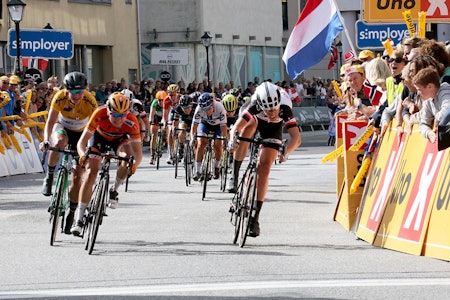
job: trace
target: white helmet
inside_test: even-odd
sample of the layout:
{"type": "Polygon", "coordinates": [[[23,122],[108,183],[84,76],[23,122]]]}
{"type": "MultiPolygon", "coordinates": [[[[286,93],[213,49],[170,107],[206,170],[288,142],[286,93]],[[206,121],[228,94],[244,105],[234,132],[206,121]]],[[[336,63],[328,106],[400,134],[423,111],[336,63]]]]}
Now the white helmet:
{"type": "Polygon", "coordinates": [[[127,97],[131,100],[134,99],[134,95],[132,91],[128,89],[124,89],[120,91],[122,92],[121,93],[127,97]]]}
{"type": "Polygon", "coordinates": [[[281,104],[281,94],[278,86],[270,82],[265,82],[258,86],[255,91],[254,96],[256,100],[258,107],[263,110],[271,110],[278,109],[281,104]]]}

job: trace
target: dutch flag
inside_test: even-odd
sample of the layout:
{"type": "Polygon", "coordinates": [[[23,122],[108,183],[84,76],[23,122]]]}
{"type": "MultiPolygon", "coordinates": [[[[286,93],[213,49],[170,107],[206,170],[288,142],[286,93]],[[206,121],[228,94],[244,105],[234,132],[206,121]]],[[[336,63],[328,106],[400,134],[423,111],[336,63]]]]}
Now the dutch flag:
{"type": "Polygon", "coordinates": [[[286,67],[287,72],[293,80],[305,70],[318,63],[329,53],[334,39],[344,28],[343,24],[339,16],[337,8],[333,0],[308,0],[289,38],[283,57],[286,67]]]}

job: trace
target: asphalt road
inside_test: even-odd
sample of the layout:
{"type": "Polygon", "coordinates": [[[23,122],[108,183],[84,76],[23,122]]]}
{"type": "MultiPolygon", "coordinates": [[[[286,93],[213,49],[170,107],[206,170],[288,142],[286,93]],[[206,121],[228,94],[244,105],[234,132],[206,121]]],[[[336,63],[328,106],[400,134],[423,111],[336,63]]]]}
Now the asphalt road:
{"type": "Polygon", "coordinates": [[[0,235],[0,299],[255,299],[260,298],[299,299],[447,299],[450,291],[450,265],[445,261],[411,255],[374,247],[348,233],[336,222],[332,220],[336,200],[335,185],[335,163],[321,164],[320,159],[333,148],[326,146],[327,131],[302,133],[303,145],[283,164],[274,165],[271,173],[270,188],[260,217],[261,237],[249,238],[244,249],[232,244],[233,228],[229,221],[228,211],[231,195],[219,191],[218,182],[213,181],[208,189],[206,201],[201,201],[201,186],[197,183],[186,188],[183,177],[174,179],[173,167],[164,164],[159,171],[148,164],[149,152],[145,153],[144,161],[130,183],[129,192],[120,191],[120,204],[117,210],[108,210],[108,216],[101,227],[93,255],[88,255],[80,238],[59,234],[55,246],[49,246],[50,228],[47,211],[48,199],[39,193],[44,174],[31,174],[0,178],[0,217],[2,228],[0,235]]]}

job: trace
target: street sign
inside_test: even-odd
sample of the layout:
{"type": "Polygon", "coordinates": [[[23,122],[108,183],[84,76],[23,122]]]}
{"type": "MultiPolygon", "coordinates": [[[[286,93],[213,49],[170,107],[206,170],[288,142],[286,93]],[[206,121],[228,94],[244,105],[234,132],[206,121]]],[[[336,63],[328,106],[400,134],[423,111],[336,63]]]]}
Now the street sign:
{"type": "Polygon", "coordinates": [[[151,65],[187,65],[189,60],[188,57],[188,49],[184,48],[151,48],[151,65]]]}
{"type": "Polygon", "coordinates": [[[160,77],[162,81],[167,82],[171,79],[171,74],[167,71],[162,71],[160,77]]]}
{"type": "Polygon", "coordinates": [[[426,11],[426,21],[429,22],[441,23],[450,21],[450,1],[442,0],[367,0],[363,0],[364,6],[363,18],[366,22],[373,23],[371,22],[380,23],[397,23],[404,22],[403,11],[410,10],[413,21],[417,21],[419,11],[426,11]]]}
{"type": "MultiPolygon", "coordinates": [[[[34,57],[50,59],[71,59],[73,56],[73,49],[74,49],[72,33],[68,31],[61,31],[36,29],[20,29],[20,54],[24,57],[34,57]]],[[[16,57],[17,53],[16,34],[15,28],[8,31],[8,55],[11,57],[16,57]]]]}
{"type": "Polygon", "coordinates": [[[382,44],[385,40],[389,38],[393,41],[394,45],[396,45],[399,43],[405,38],[410,36],[406,24],[372,24],[374,23],[369,24],[361,21],[357,21],[355,27],[356,25],[356,37],[357,47],[361,49],[368,49],[375,50],[384,48],[382,44]]]}

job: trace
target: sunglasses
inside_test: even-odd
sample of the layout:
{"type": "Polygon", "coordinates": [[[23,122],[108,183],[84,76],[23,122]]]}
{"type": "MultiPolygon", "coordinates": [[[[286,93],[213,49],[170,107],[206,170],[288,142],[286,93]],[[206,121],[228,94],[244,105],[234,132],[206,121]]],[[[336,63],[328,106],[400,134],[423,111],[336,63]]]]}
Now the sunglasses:
{"type": "Polygon", "coordinates": [[[203,112],[204,111],[209,111],[212,107],[212,105],[208,105],[210,106],[202,107],[203,112]]]}
{"type": "Polygon", "coordinates": [[[389,61],[390,57],[391,56],[385,55],[381,57],[383,58],[381,59],[385,60],[388,59],[389,61]]]}
{"type": "Polygon", "coordinates": [[[391,58],[389,59],[389,63],[391,63],[395,61],[397,63],[402,63],[400,62],[404,61],[404,59],[400,57],[396,57],[398,58],[391,58]]]}
{"type": "Polygon", "coordinates": [[[84,92],[84,89],[71,89],[73,90],[69,90],[69,91],[72,95],[79,94],[84,92]]]}
{"type": "Polygon", "coordinates": [[[117,118],[124,118],[126,114],[127,113],[122,113],[112,112],[111,110],[110,114],[112,117],[117,118]]]}

